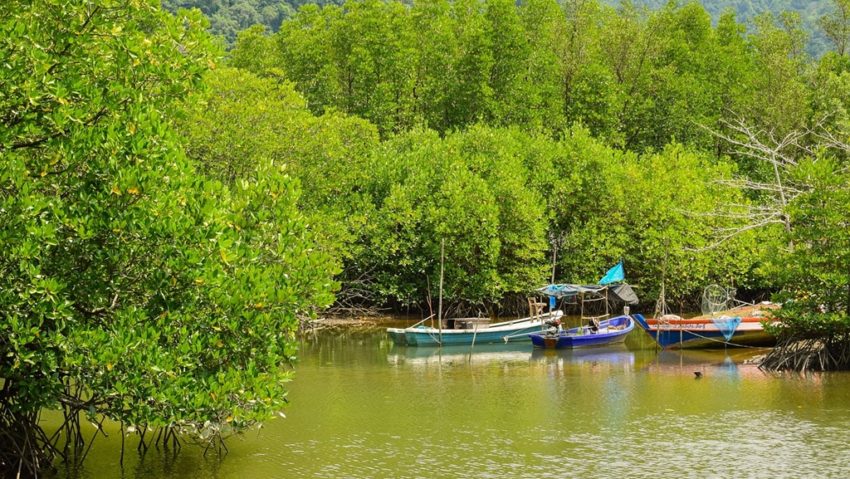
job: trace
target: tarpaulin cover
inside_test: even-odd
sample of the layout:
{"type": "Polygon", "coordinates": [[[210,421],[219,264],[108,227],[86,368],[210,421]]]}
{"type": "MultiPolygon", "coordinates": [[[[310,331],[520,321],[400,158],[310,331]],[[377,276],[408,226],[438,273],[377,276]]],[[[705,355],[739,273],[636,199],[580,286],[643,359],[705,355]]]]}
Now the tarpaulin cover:
{"type": "Polygon", "coordinates": [[[638,304],[639,300],[631,286],[627,284],[621,284],[608,286],[598,285],[558,284],[552,284],[538,290],[542,294],[559,298],[570,298],[583,293],[590,294],[603,295],[606,289],[617,299],[628,305],[633,305],[638,304]]]}

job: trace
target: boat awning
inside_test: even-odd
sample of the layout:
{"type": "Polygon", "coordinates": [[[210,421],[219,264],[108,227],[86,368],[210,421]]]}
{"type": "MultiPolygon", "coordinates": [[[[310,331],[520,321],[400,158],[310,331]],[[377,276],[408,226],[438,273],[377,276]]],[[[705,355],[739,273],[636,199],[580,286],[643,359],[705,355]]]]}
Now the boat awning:
{"type": "Polygon", "coordinates": [[[591,294],[602,295],[607,290],[617,299],[628,305],[633,305],[638,304],[639,300],[636,294],[630,285],[626,284],[620,284],[604,286],[600,285],[559,284],[551,284],[543,288],[537,290],[539,293],[557,298],[570,298],[582,294],[591,294]]]}

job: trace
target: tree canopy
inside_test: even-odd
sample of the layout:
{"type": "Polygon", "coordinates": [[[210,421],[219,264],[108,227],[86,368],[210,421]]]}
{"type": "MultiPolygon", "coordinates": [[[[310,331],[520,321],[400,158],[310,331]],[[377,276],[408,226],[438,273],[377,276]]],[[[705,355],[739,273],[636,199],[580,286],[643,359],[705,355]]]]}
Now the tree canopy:
{"type": "Polygon", "coordinates": [[[4,128],[0,129],[0,307],[0,465],[33,474],[58,451],[40,430],[37,418],[41,407],[62,408],[70,433],[83,412],[96,423],[105,417],[140,431],[156,427],[209,439],[268,417],[284,405],[290,372],[284,366],[294,354],[292,335],[298,316],[332,302],[334,261],[315,247],[315,235],[297,206],[299,183],[270,161],[260,162],[231,188],[198,170],[185,154],[170,119],[179,114],[177,100],[200,87],[204,73],[215,66],[216,54],[205,31],[206,23],[196,12],[173,17],[153,2],[9,2],[0,5],[0,49],[5,67],[0,72],[0,103],[4,128]]]}
{"type": "MultiPolygon", "coordinates": [[[[228,45],[233,45],[239,33],[253,25],[262,25],[273,32],[278,30],[282,22],[290,17],[303,5],[314,4],[321,6],[332,4],[341,5],[344,0],[313,0],[309,1],[295,0],[163,0],[162,3],[165,8],[175,12],[181,9],[199,8],[210,20],[210,31],[215,35],[221,36],[228,45]]],[[[835,32],[828,24],[824,24],[820,19],[832,11],[833,5],[831,0],[816,0],[812,1],[796,0],[690,0],[706,9],[715,23],[726,13],[733,13],[742,24],[753,25],[757,17],[767,13],[778,15],[788,11],[799,15],[806,30],[810,37],[807,43],[807,51],[814,56],[819,56],[830,49],[830,42],[835,32]]],[[[670,4],[670,0],[603,0],[610,6],[627,8],[631,5],[652,10],[659,10],[670,4]]],[[[569,0],[563,3],[578,5],[590,2],[569,0]]],[[[673,3],[679,5],[690,3],[685,0],[679,0],[673,3]]],[[[412,5],[417,2],[404,2],[412,5]]],[[[506,42],[505,47],[511,44],[506,42]]]]}
{"type": "MultiPolygon", "coordinates": [[[[456,229],[457,264],[476,259],[453,273],[460,282],[447,288],[459,301],[482,305],[521,292],[540,282],[554,248],[566,247],[577,254],[562,256],[556,268],[567,280],[591,279],[622,256],[629,260],[634,281],[653,296],[659,285],[662,263],[675,278],[671,293],[685,299],[708,281],[737,281],[753,286],[780,285],[764,278],[758,243],[771,241],[747,232],[746,215],[764,200],[765,192],[729,189],[746,177],[756,181],[772,176],[770,166],[743,152],[726,135],[730,119],[740,119],[778,139],[817,124],[834,131],[846,118],[845,57],[836,50],[815,63],[805,51],[806,36],[798,15],[759,15],[749,32],[729,11],[713,22],[710,13],[695,3],[668,3],[653,12],[628,2],[615,8],[595,1],[557,3],[549,0],[534,0],[518,5],[497,0],[469,3],[428,0],[408,6],[368,0],[323,7],[305,5],[273,35],[255,29],[228,57],[270,83],[291,82],[314,115],[346,113],[376,125],[382,141],[364,157],[373,177],[360,179],[359,205],[368,226],[355,236],[343,277],[370,278],[372,297],[405,303],[421,301],[433,292],[435,248],[456,229]],[[498,186],[490,172],[511,171],[511,187],[498,186]],[[498,259],[513,252],[519,259],[500,269],[498,259]],[[523,212],[505,216],[506,203],[523,212]],[[529,274],[512,275],[521,263],[529,274]],[[499,192],[511,191],[517,198],[510,201],[499,192]]],[[[840,8],[822,21],[840,32],[840,8]]],[[[351,158],[338,158],[343,170],[351,158]]]]}

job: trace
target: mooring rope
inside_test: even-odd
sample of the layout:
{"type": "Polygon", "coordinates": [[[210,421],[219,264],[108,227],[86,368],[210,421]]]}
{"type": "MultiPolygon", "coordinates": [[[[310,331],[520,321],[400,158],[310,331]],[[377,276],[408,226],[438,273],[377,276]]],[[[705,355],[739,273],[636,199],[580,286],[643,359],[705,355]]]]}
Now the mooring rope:
{"type": "MultiPolygon", "coordinates": [[[[721,343],[730,346],[743,348],[760,349],[771,349],[767,347],[753,346],[735,343],[728,341],[720,340],[702,335],[701,334],[688,330],[686,331],[690,334],[710,341],[721,343]]],[[[674,331],[676,330],[667,329],[663,331],[674,331]]],[[[687,330],[679,330],[680,333],[687,330]]],[[[660,328],[657,332],[661,332],[660,328]]],[[[678,344],[682,344],[681,342],[678,344]]]]}

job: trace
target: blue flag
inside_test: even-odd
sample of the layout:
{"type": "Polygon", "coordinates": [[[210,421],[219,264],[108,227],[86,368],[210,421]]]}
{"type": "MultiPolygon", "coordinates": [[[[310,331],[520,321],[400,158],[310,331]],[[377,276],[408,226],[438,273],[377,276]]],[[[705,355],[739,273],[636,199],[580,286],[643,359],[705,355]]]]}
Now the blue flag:
{"type": "Polygon", "coordinates": [[[602,285],[606,285],[622,281],[625,279],[623,263],[624,262],[620,261],[615,266],[608,270],[606,274],[599,280],[598,284],[602,285]]]}

